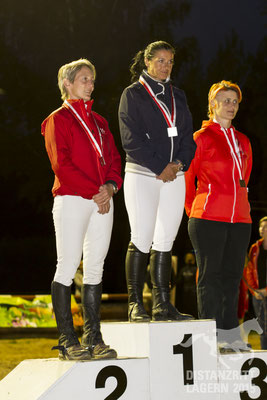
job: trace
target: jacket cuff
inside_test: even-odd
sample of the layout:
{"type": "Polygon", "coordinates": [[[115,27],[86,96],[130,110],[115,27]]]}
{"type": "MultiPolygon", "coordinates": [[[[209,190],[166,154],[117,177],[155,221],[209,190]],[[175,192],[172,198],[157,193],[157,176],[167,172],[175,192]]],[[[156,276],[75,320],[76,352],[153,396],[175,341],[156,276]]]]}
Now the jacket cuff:
{"type": "Polygon", "coordinates": [[[113,188],[113,191],[115,195],[118,191],[118,186],[116,182],[112,180],[109,180],[104,183],[106,184],[110,184],[108,183],[112,184],[113,188]]]}

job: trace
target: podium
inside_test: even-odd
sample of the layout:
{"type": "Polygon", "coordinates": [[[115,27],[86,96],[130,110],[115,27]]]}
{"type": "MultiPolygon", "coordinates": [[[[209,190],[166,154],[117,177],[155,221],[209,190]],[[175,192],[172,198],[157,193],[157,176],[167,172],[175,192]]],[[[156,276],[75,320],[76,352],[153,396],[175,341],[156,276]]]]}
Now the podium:
{"type": "Polygon", "coordinates": [[[151,399],[156,400],[161,400],[165,398],[172,399],[194,399],[201,400],[208,399],[216,400],[220,397],[213,393],[211,395],[206,391],[196,394],[189,390],[194,386],[200,384],[199,377],[201,371],[206,371],[208,376],[207,383],[216,383],[217,377],[212,371],[217,371],[217,361],[216,326],[215,321],[208,320],[198,321],[193,320],[185,322],[173,322],[132,323],[110,323],[102,324],[102,331],[104,339],[113,347],[117,350],[119,356],[140,357],[148,357],[150,362],[150,387],[151,399]]]}
{"type": "Polygon", "coordinates": [[[37,360],[26,360],[21,363],[0,382],[0,400],[50,400],[61,399],[68,400],[72,399],[79,400],[89,399],[98,400],[117,400],[162,400],[166,399],[175,400],[233,400],[237,399],[246,400],[254,399],[261,400],[267,400],[267,352],[261,351],[255,351],[244,353],[217,354],[216,325],[214,320],[183,321],[139,323],[118,322],[114,323],[102,322],[101,327],[105,342],[118,351],[118,359],[112,360],[94,360],[81,362],[67,361],[61,361],[57,359],[37,360]]]}

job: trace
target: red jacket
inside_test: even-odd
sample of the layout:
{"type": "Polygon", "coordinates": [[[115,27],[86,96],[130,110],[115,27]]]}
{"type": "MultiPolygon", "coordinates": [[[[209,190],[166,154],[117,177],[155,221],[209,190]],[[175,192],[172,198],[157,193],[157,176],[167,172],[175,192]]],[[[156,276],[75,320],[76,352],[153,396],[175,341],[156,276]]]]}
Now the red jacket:
{"type": "Polygon", "coordinates": [[[249,288],[252,294],[254,294],[253,290],[251,289],[259,289],[258,270],[257,266],[257,262],[260,250],[260,246],[261,246],[263,242],[263,238],[254,243],[251,247],[249,253],[249,261],[246,267],[244,272],[244,276],[249,286],[249,288]]]}
{"type": "Polygon", "coordinates": [[[94,120],[95,119],[101,133],[102,139],[102,150],[105,161],[105,165],[102,166],[96,153],[85,131],[77,120],[72,114],[64,105],[46,118],[42,124],[41,131],[45,138],[45,145],[55,176],[55,180],[52,190],[53,196],[62,195],[76,195],[87,199],[91,199],[93,195],[97,194],[101,185],[110,180],[115,181],[119,189],[122,184],[122,179],[120,175],[121,169],[121,158],[115,146],[113,137],[109,129],[107,121],[101,116],[91,110],[93,100],[87,102],[87,111],[85,108],[85,104],[83,100],[67,100],[75,109],[84,120],[95,137],[100,147],[101,145],[98,130],[94,120]]]}
{"type": "MultiPolygon", "coordinates": [[[[197,149],[193,160],[188,171],[185,173],[186,185],[186,195],[185,206],[186,212],[189,217],[225,222],[240,223],[251,223],[250,210],[250,206],[248,200],[247,188],[240,185],[240,177],[226,138],[219,124],[210,120],[208,121],[203,121],[202,128],[194,134],[194,139],[197,145],[197,149]],[[197,190],[194,182],[197,177],[197,190]]],[[[252,152],[249,140],[245,135],[237,131],[231,126],[234,132],[242,162],[242,175],[247,186],[252,166],[252,152]]],[[[230,129],[226,129],[226,133],[231,142],[232,141],[230,129]]]]}

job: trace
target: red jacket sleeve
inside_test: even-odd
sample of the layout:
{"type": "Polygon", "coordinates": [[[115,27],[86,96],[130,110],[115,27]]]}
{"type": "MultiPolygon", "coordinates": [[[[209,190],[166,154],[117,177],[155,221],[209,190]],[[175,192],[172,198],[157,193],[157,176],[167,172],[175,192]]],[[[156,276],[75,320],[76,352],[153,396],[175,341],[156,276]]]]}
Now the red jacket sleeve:
{"type": "Polygon", "coordinates": [[[252,168],[252,161],[253,163],[252,156],[252,150],[250,142],[249,143],[249,144],[247,152],[248,157],[247,162],[247,167],[245,173],[245,180],[246,184],[248,184],[252,168]]]}
{"type": "Polygon", "coordinates": [[[190,216],[192,205],[196,195],[196,177],[197,177],[200,164],[200,160],[201,146],[200,139],[199,141],[195,134],[194,138],[197,145],[197,149],[196,150],[194,159],[192,161],[190,166],[188,170],[185,174],[186,191],[185,204],[185,210],[187,215],[190,216]]]}

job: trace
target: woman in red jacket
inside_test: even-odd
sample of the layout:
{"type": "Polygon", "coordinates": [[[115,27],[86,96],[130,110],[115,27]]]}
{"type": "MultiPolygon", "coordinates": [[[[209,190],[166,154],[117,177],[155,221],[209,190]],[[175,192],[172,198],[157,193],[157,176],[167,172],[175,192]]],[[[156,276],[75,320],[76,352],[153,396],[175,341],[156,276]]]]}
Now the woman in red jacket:
{"type": "Polygon", "coordinates": [[[113,202],[112,197],[121,186],[122,180],[120,175],[121,165],[120,156],[115,146],[112,134],[109,130],[107,121],[100,115],[92,111],[92,104],[91,95],[94,89],[95,73],[95,68],[92,63],[85,59],[79,59],[61,67],[58,74],[58,83],[64,102],[62,106],[51,114],[42,124],[42,133],[45,139],[45,145],[55,176],[54,185],[52,191],[54,198],[53,216],[56,235],[57,254],[58,258],[56,271],[52,285],[52,300],[59,333],[59,358],[71,360],[86,360],[91,358],[116,358],[116,351],[105,345],[100,330],[99,310],[101,301],[103,265],[109,246],[113,221],[113,202]],[[83,254],[83,283],[81,291],[84,321],[84,330],[81,346],[74,330],[70,304],[71,300],[71,286],[75,274],[81,260],[83,254]]]}
{"type": "Polygon", "coordinates": [[[259,233],[262,238],[252,245],[249,252],[249,261],[245,270],[245,277],[253,297],[252,299],[255,313],[258,319],[263,332],[260,337],[261,343],[261,347],[263,350],[267,350],[267,215],[259,221],[259,233]]]}
{"type": "Polygon", "coordinates": [[[213,85],[209,92],[209,121],[203,121],[202,128],[193,135],[197,145],[195,157],[185,175],[186,179],[186,198],[185,205],[189,221],[188,227],[189,235],[195,250],[199,274],[197,289],[199,318],[215,318],[218,329],[225,334],[220,340],[222,348],[227,348],[230,342],[236,342],[232,345],[241,349],[246,348],[239,335],[233,338],[229,336],[231,330],[238,326],[237,308],[238,300],[238,290],[243,270],[247,248],[250,239],[251,225],[250,209],[247,186],[252,168],[252,155],[251,146],[248,138],[233,127],[232,122],[238,110],[242,95],[239,86],[227,81],[222,81],[213,85]],[[197,177],[197,187],[194,185],[197,177]]]}

